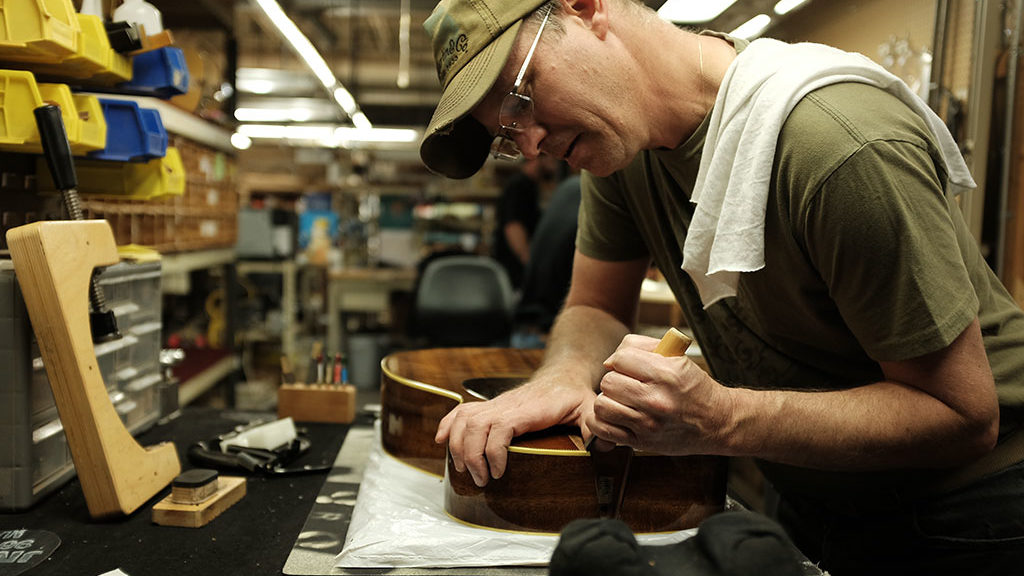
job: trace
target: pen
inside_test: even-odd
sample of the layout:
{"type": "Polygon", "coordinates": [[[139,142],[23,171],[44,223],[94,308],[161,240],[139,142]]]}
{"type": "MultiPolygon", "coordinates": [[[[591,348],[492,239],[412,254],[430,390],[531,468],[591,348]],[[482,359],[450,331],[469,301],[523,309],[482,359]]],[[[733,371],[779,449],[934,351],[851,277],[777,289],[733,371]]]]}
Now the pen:
{"type": "Polygon", "coordinates": [[[305,381],[311,384],[318,382],[317,378],[319,369],[318,366],[322,348],[322,343],[316,340],[313,344],[310,360],[309,368],[305,381]]]}
{"type": "Polygon", "coordinates": [[[291,384],[295,382],[294,374],[292,368],[290,361],[287,355],[282,355],[280,362],[281,362],[282,378],[283,383],[287,384],[291,384]]]}

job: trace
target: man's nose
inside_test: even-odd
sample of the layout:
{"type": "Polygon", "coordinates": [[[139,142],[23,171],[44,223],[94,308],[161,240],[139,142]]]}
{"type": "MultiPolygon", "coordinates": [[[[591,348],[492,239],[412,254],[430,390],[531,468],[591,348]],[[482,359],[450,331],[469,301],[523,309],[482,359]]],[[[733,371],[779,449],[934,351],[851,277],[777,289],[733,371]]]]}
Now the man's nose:
{"type": "Polygon", "coordinates": [[[515,141],[520,150],[525,158],[530,159],[536,158],[541,154],[540,143],[546,135],[546,130],[538,124],[534,123],[517,132],[514,136],[515,141]]]}

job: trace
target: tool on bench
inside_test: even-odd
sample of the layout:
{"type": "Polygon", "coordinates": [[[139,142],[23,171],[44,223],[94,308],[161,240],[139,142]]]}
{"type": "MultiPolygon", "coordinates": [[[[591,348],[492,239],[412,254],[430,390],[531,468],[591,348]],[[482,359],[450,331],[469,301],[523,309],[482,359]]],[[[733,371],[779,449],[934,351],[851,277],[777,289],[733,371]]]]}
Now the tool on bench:
{"type": "Polygon", "coordinates": [[[185,472],[175,477],[171,484],[172,493],[153,506],[152,519],[155,524],[168,526],[191,527],[201,527],[208,523],[246,495],[246,479],[241,477],[219,476],[218,471],[196,468],[185,472]]]}
{"type": "Polygon", "coordinates": [[[332,467],[331,463],[312,464],[288,466],[295,460],[307,453],[311,446],[311,442],[301,429],[297,429],[289,417],[270,422],[256,421],[210,440],[196,442],[189,447],[187,454],[192,463],[200,466],[243,473],[250,473],[268,476],[296,475],[329,471],[332,467]]]}
{"type": "MultiPolygon", "coordinates": [[[[60,108],[52,104],[46,104],[35,109],[34,114],[48,168],[54,183],[61,195],[62,201],[70,220],[80,221],[84,219],[79,196],[77,190],[77,178],[72,155],[60,108]]],[[[107,306],[102,287],[98,284],[97,272],[94,271],[89,284],[90,318],[91,334],[95,343],[120,338],[115,315],[107,306]]]]}
{"type": "MultiPolygon", "coordinates": [[[[599,512],[600,517],[617,518],[623,502],[634,452],[633,448],[626,446],[616,446],[611,450],[602,452],[591,448],[595,437],[591,436],[585,446],[590,455],[594,470],[599,512]]],[[[654,352],[663,356],[672,357],[684,355],[692,340],[686,335],[674,328],[670,328],[655,348],[654,352]]]]}

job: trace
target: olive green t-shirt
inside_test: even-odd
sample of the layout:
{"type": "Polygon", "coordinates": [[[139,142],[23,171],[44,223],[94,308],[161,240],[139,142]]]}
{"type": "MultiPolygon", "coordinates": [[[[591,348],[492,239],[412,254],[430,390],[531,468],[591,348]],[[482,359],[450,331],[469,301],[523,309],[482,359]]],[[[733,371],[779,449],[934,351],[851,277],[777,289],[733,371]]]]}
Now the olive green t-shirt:
{"type": "MultiPolygon", "coordinates": [[[[965,224],[955,199],[946,198],[944,165],[933,138],[923,120],[897,98],[880,89],[862,83],[840,83],[814,90],[797,104],[780,132],[772,171],[765,223],[765,268],[741,274],[736,297],[723,299],[704,310],[692,281],[681,268],[684,242],[693,211],[689,200],[699,166],[708,120],[677,149],[644,151],[624,170],[603,179],[585,173],[577,244],[582,253],[599,260],[614,261],[651,257],[668,281],[700,343],[714,377],[727,384],[751,388],[840,389],[881,380],[880,362],[914,358],[949,345],[977,315],[999,393],[1002,431],[1016,427],[1024,407],[1024,315],[985,262],[965,224]]],[[[777,485],[815,486],[826,492],[849,484],[886,486],[928,473],[828,474],[765,463],[762,468],[777,485]]]]}

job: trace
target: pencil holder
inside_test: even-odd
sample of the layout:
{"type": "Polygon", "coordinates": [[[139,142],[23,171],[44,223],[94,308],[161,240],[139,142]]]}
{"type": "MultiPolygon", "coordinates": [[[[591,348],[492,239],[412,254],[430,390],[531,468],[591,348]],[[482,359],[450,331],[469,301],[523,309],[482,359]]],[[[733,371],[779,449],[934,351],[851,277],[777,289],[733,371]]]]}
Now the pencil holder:
{"type": "Polygon", "coordinates": [[[300,422],[350,423],[355,419],[356,391],[354,386],[347,384],[317,384],[290,383],[281,385],[278,391],[278,408],[277,413],[279,418],[290,417],[294,420],[300,422]]]}

